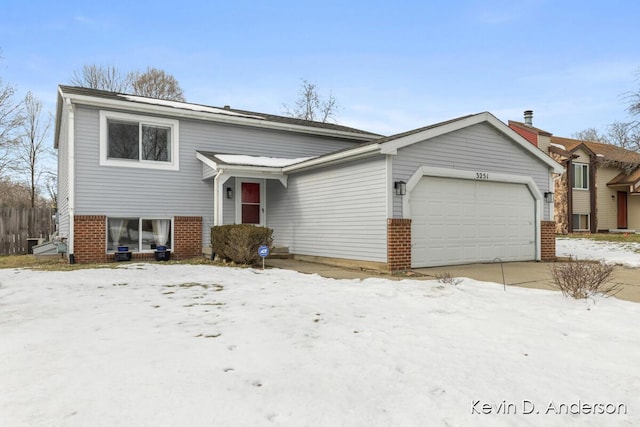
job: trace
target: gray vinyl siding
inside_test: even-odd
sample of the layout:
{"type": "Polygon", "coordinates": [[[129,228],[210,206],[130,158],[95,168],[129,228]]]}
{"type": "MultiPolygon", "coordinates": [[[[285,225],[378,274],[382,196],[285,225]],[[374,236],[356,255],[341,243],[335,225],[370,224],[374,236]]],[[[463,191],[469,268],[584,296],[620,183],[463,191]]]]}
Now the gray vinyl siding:
{"type": "Polygon", "coordinates": [[[69,192],[68,151],[68,117],[67,108],[62,108],[62,117],[60,131],[60,137],[58,143],[58,148],[57,153],[58,157],[57,192],[57,211],[58,221],[57,230],[59,236],[68,238],[70,233],[69,212],[69,202],[68,198],[69,192]]]}
{"type": "MultiPolygon", "coordinates": [[[[353,146],[353,142],[337,139],[295,134],[265,129],[257,129],[184,119],[180,120],[179,151],[179,170],[175,171],[131,168],[99,165],[99,136],[100,130],[99,109],[80,106],[76,110],[75,126],[76,200],[75,215],[98,215],[148,217],[199,216],[203,217],[203,245],[209,245],[209,229],[213,224],[213,179],[202,180],[203,165],[196,157],[196,150],[226,153],[293,158],[298,157],[314,156],[353,146]]],[[[224,208],[226,221],[229,205],[225,201],[224,208]]]]}
{"type": "Polygon", "coordinates": [[[226,188],[231,188],[233,192],[233,199],[226,199],[226,192],[223,196],[223,224],[235,224],[235,199],[240,196],[236,190],[235,179],[233,176],[232,178],[229,178],[223,186],[223,191],[226,191],[226,188]]]}
{"type": "MultiPolygon", "coordinates": [[[[515,142],[488,124],[481,123],[399,149],[393,160],[393,181],[400,180],[408,181],[419,166],[425,166],[498,173],[531,176],[542,193],[549,191],[549,167],[515,142]]],[[[402,197],[393,197],[393,217],[402,217],[402,197]]],[[[543,219],[550,219],[549,205],[543,202],[543,219]]]]}
{"type": "Polygon", "coordinates": [[[387,189],[386,184],[386,164],[384,156],[377,157],[292,175],[288,179],[288,186],[286,190],[279,181],[270,180],[267,184],[267,226],[274,230],[274,244],[289,247],[290,252],[296,254],[381,262],[386,262],[386,221],[387,217],[386,202],[387,189]]]}

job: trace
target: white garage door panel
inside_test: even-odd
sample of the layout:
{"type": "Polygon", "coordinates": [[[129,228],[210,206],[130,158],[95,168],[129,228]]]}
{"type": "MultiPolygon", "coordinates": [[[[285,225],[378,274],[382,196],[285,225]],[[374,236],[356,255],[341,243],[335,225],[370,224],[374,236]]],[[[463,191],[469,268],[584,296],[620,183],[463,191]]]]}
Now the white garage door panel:
{"type": "Polygon", "coordinates": [[[535,260],[535,200],[525,184],[482,181],[435,177],[423,177],[410,194],[410,205],[412,220],[412,267],[421,267],[481,262],[492,262],[497,256],[505,261],[535,260]]]}

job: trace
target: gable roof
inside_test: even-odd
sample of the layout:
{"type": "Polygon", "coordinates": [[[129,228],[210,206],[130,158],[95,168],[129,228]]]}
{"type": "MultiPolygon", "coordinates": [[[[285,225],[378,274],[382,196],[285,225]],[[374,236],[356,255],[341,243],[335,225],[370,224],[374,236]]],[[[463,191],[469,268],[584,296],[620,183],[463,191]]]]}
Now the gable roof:
{"type": "Polygon", "coordinates": [[[640,165],[640,153],[622,148],[616,145],[566,138],[556,137],[552,136],[551,141],[552,143],[564,146],[568,152],[572,152],[576,150],[581,146],[585,147],[597,156],[610,161],[631,164],[636,164],[640,165]]]}
{"type": "Polygon", "coordinates": [[[606,184],[609,186],[632,186],[633,188],[632,192],[637,192],[640,187],[640,168],[639,168],[629,174],[622,172],[615,177],[606,184]]]}
{"type": "Polygon", "coordinates": [[[376,139],[353,148],[346,149],[283,168],[285,172],[301,169],[331,162],[350,160],[354,158],[378,153],[383,154],[397,154],[397,150],[404,147],[480,123],[487,123],[511,139],[517,144],[558,173],[565,171],[562,166],[539,149],[531,144],[524,138],[504,123],[488,112],[464,116],[390,136],[376,139]]]}
{"type": "MultiPolygon", "coordinates": [[[[353,139],[357,141],[368,141],[375,138],[379,138],[381,135],[363,130],[337,124],[313,121],[236,109],[183,102],[171,101],[80,87],[59,85],[56,118],[56,128],[59,129],[64,98],[74,103],[104,107],[131,109],[134,104],[136,111],[167,115],[171,116],[195,118],[248,126],[277,129],[285,131],[316,134],[338,138],[353,139]]],[[[55,147],[57,147],[59,137],[56,131],[55,140],[55,147]]]]}

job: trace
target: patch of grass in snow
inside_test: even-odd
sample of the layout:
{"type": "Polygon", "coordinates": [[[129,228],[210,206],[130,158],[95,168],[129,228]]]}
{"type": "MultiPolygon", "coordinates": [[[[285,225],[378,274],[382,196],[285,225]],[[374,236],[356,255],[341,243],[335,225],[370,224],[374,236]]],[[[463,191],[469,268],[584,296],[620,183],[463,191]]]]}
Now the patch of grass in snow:
{"type": "MultiPolygon", "coordinates": [[[[106,268],[111,268],[113,269],[125,266],[138,269],[142,269],[145,267],[137,264],[148,264],[160,263],[156,261],[137,261],[135,263],[121,263],[113,262],[101,264],[69,264],[67,260],[61,257],[37,258],[33,255],[12,255],[8,256],[0,256],[0,269],[5,268],[26,268],[35,270],[54,271],[69,271],[85,269],[106,268]]],[[[212,261],[204,257],[196,257],[183,260],[161,261],[162,264],[212,265],[223,267],[225,266],[230,267],[230,265],[215,261],[212,261]]],[[[244,266],[234,266],[241,269],[244,266]]]]}
{"type": "Polygon", "coordinates": [[[463,280],[459,278],[454,277],[449,271],[442,273],[437,273],[436,272],[435,277],[439,283],[451,285],[456,286],[460,284],[463,280]]]}
{"type": "Polygon", "coordinates": [[[11,255],[9,256],[0,256],[0,268],[26,268],[35,270],[52,271],[68,271],[85,269],[106,268],[117,268],[120,264],[116,263],[104,264],[69,264],[67,260],[61,257],[49,258],[37,258],[32,255],[11,255]]]}
{"type": "Polygon", "coordinates": [[[568,238],[575,238],[590,239],[596,241],[616,242],[621,243],[640,243],[640,234],[628,233],[573,233],[565,235],[560,235],[557,237],[568,238]]]}

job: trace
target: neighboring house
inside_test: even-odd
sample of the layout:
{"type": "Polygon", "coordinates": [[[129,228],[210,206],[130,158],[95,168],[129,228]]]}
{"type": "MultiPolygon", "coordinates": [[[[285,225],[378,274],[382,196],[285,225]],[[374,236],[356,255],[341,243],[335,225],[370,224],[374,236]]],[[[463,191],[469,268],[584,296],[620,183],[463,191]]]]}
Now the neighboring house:
{"type": "Polygon", "coordinates": [[[213,225],[243,223],[268,226],[274,230],[274,245],[287,248],[294,256],[332,263],[352,263],[387,270],[401,270],[416,267],[493,261],[496,257],[506,261],[551,259],[556,255],[551,205],[543,200],[552,187],[552,173],[561,173],[562,167],[488,112],[475,114],[385,138],[353,128],[232,109],[166,101],[60,85],[54,144],[59,152],[59,234],[66,238],[70,262],[102,262],[113,259],[117,246],[127,245],[136,259],[152,258],[156,245],[168,246],[178,259],[210,252],[210,229],[213,225]]]}
{"type": "Polygon", "coordinates": [[[555,193],[555,213],[556,229],[557,233],[578,232],[599,232],[640,230],[640,154],[614,145],[573,139],[556,137],[545,131],[532,126],[532,111],[525,111],[525,123],[509,121],[509,126],[564,166],[565,172],[556,180],[555,193]]]}

